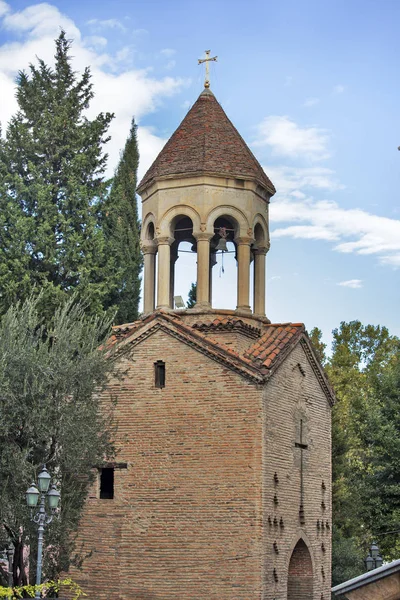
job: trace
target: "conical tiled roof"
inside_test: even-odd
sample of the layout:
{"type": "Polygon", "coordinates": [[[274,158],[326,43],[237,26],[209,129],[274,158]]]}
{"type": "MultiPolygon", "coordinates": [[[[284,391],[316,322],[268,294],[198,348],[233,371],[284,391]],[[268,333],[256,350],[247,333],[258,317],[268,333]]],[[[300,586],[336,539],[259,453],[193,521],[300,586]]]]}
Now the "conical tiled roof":
{"type": "Polygon", "coordinates": [[[272,196],[275,192],[275,188],[250,150],[210,90],[205,89],[201,94],[182,122],[161,151],[143,178],[139,186],[139,191],[148,185],[155,178],[167,176],[187,176],[199,174],[210,174],[255,180],[266,189],[272,196]]]}

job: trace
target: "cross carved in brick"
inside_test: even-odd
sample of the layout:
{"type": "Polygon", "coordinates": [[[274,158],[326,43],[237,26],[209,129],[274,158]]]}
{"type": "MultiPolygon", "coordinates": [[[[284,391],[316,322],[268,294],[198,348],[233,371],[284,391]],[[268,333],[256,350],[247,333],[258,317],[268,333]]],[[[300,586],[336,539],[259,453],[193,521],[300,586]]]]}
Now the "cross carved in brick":
{"type": "Polygon", "coordinates": [[[300,423],[300,437],[298,442],[295,442],[295,447],[300,449],[301,456],[300,469],[300,496],[299,519],[301,524],[305,524],[304,505],[304,465],[303,461],[304,459],[303,452],[308,449],[308,444],[305,443],[303,436],[303,421],[301,418],[300,423]]]}

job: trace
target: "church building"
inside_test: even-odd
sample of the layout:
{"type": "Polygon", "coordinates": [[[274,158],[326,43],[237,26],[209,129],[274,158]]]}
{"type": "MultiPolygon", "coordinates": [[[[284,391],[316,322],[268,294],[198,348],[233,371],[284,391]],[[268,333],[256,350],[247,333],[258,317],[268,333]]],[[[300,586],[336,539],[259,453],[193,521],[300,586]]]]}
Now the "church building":
{"type": "Polygon", "coordinates": [[[334,396],[302,323],[272,323],[266,315],[266,256],[269,249],[269,203],[275,188],[207,85],[141,181],[138,191],[142,199],[142,246],[144,257],[144,313],[138,321],[115,327],[109,344],[121,375],[110,382],[103,398],[105,405],[116,398],[117,460],[98,469],[98,478],[88,498],[79,537],[91,556],[84,561],[83,570],[72,574],[92,600],[329,600],[331,581],[331,408],[334,396]],[[235,310],[213,308],[211,269],[228,242],[234,245],[237,265],[237,297],[235,310]],[[197,255],[197,302],[193,309],[176,309],[174,301],[174,268],[180,243],[189,241],[197,255]]]}

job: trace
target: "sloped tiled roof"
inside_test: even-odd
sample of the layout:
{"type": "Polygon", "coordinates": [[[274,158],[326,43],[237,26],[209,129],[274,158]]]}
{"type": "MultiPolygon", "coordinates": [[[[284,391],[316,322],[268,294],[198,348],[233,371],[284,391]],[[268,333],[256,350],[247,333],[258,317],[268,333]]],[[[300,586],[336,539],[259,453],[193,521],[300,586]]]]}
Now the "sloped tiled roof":
{"type": "Polygon", "coordinates": [[[261,330],[246,323],[242,319],[234,317],[218,316],[211,320],[200,321],[192,325],[187,324],[179,315],[161,310],[157,310],[151,314],[135,322],[117,326],[113,328],[113,333],[109,341],[109,348],[121,352],[129,346],[138,344],[149,335],[161,328],[173,336],[188,344],[217,361],[240,373],[245,377],[259,383],[267,380],[288,355],[297,343],[301,343],[306,354],[309,358],[315,373],[330,402],[334,402],[334,396],[324,372],[314,354],[303,323],[295,323],[273,324],[262,323],[261,330]],[[220,330],[224,328],[244,327],[256,331],[257,338],[249,348],[242,353],[236,352],[217,339],[207,336],[205,331],[220,330]]]}
{"type": "Polygon", "coordinates": [[[180,125],[168,141],[144,176],[138,188],[139,194],[154,178],[169,176],[187,176],[206,173],[255,180],[266,189],[272,196],[275,192],[275,188],[250,150],[243,139],[229,119],[211,91],[206,89],[201,94],[180,125]]]}
{"type": "Polygon", "coordinates": [[[286,324],[271,324],[266,326],[266,330],[258,341],[249,348],[243,355],[258,365],[270,370],[274,365],[292,346],[296,344],[302,334],[305,334],[305,326],[301,323],[290,323],[286,324]]]}
{"type": "Polygon", "coordinates": [[[205,332],[220,331],[228,331],[237,330],[241,331],[250,337],[260,337],[261,331],[258,327],[254,327],[244,322],[242,319],[233,317],[221,316],[214,318],[216,319],[195,323],[191,326],[197,330],[205,332]]]}

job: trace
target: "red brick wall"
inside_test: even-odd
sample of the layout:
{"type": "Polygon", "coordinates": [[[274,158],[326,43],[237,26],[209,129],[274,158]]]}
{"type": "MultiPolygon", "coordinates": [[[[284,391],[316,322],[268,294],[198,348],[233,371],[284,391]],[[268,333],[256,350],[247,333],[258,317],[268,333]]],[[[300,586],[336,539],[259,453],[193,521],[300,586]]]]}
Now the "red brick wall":
{"type": "Polygon", "coordinates": [[[290,561],[294,547],[301,538],[305,540],[312,556],[313,568],[313,600],[320,600],[322,595],[325,600],[330,599],[331,511],[331,450],[330,407],[303,349],[299,344],[288,357],[264,390],[264,444],[263,461],[264,544],[265,548],[263,600],[286,600],[290,561]],[[299,436],[299,421],[303,419],[304,439],[309,448],[303,451],[304,489],[304,513],[305,523],[301,524],[299,519],[301,454],[295,444],[299,436]]]}
{"type": "Polygon", "coordinates": [[[313,600],[313,576],[311,559],[310,554],[303,540],[300,540],[297,544],[294,550],[290,561],[288,573],[288,589],[287,600],[313,600]]]}
{"type": "MultiPolygon", "coordinates": [[[[313,556],[313,600],[328,599],[330,578],[330,408],[301,347],[296,348],[266,386],[262,389],[166,333],[159,331],[140,343],[121,362],[124,379],[110,382],[110,392],[118,396],[117,463],[127,463],[128,468],[115,471],[115,496],[113,500],[99,500],[95,489],[88,501],[81,532],[86,551],[93,551],[81,574],[72,573],[87,591],[90,600],[223,600],[287,600],[289,564],[293,549],[300,537],[305,538],[313,556]],[[301,526],[298,518],[300,479],[299,450],[294,448],[300,415],[305,419],[305,435],[310,449],[304,452],[305,524],[301,526]],[[154,385],[154,363],[158,359],[166,362],[166,388],[157,390],[154,385]],[[298,362],[306,375],[298,369],[298,362]]],[[[109,392],[103,398],[108,402],[109,392]]]]}
{"type": "Polygon", "coordinates": [[[128,469],[115,470],[115,500],[89,499],[81,534],[87,550],[94,550],[93,556],[86,562],[82,582],[91,599],[107,599],[164,600],[168,599],[247,600],[260,597],[261,509],[261,481],[258,474],[261,461],[261,389],[167,334],[159,331],[141,343],[123,360],[124,380],[111,382],[111,392],[118,394],[118,462],[128,462],[128,469]],[[154,388],[154,364],[157,359],[166,362],[166,388],[154,388]]]}

